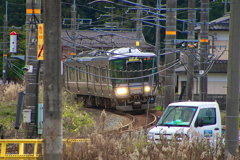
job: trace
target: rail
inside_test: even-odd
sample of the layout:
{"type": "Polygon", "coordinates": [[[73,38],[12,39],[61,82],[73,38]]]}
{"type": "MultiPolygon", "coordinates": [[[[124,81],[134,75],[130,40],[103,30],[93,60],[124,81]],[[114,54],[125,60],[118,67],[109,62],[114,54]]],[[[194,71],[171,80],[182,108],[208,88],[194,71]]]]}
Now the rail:
{"type": "MultiPolygon", "coordinates": [[[[43,155],[42,149],[39,153],[39,145],[41,145],[45,142],[44,141],[43,139],[0,139],[1,150],[0,155],[0,159],[10,160],[15,159],[38,159],[44,156],[43,155]],[[10,146],[14,147],[14,143],[16,145],[17,143],[18,147],[17,146],[18,150],[17,154],[14,150],[14,153],[8,153],[9,147],[10,146]],[[25,153],[25,148],[27,144],[29,144],[33,146],[33,152],[31,153],[25,153]]],[[[90,139],[64,139],[63,141],[66,145],[77,142],[90,142],[90,139]]]]}

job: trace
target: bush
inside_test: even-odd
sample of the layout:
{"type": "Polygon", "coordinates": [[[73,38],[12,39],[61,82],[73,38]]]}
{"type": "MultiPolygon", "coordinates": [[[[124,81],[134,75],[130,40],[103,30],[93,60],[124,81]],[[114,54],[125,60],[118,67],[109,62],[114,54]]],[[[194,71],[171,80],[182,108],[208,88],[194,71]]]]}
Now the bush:
{"type": "Polygon", "coordinates": [[[64,137],[70,138],[77,137],[82,137],[88,135],[88,131],[89,132],[94,130],[95,122],[93,118],[86,112],[82,110],[81,109],[83,105],[81,103],[79,104],[74,100],[74,96],[70,94],[65,92],[63,98],[64,96],[63,105],[63,133],[64,137]]]}
{"type": "Polygon", "coordinates": [[[64,105],[63,108],[63,120],[64,136],[67,137],[77,137],[82,134],[82,136],[87,133],[86,131],[94,128],[94,121],[87,112],[83,111],[80,110],[78,104],[74,104],[72,105],[64,105]]]}

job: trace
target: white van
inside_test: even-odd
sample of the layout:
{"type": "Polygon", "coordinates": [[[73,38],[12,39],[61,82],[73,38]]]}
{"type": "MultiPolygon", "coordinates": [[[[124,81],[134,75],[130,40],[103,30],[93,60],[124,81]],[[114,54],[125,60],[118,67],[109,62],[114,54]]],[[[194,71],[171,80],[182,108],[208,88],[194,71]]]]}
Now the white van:
{"type": "MultiPolygon", "coordinates": [[[[148,133],[148,140],[152,140],[156,142],[160,139],[161,135],[168,139],[172,139],[173,135],[184,135],[191,138],[196,135],[211,139],[222,134],[221,120],[219,106],[217,102],[210,102],[190,101],[184,102],[178,102],[169,104],[155,127],[151,129],[148,133]]],[[[179,136],[179,140],[181,140],[182,136],[179,136]]]]}

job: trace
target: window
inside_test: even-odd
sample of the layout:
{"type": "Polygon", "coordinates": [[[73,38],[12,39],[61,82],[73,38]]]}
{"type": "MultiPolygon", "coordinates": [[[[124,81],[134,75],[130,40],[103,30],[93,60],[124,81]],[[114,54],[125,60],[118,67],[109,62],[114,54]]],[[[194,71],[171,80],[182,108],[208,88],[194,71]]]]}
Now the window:
{"type": "Polygon", "coordinates": [[[71,67],[67,68],[69,69],[69,79],[70,81],[74,81],[75,79],[75,72],[76,72],[75,68],[71,67]]]}
{"type": "Polygon", "coordinates": [[[100,69],[101,71],[101,81],[103,82],[107,82],[106,77],[107,77],[107,73],[106,68],[102,68],[100,69]]]}
{"type": "Polygon", "coordinates": [[[158,123],[159,126],[188,126],[190,125],[195,114],[197,109],[196,107],[192,107],[178,106],[171,106],[166,109],[166,110],[158,123]]]}
{"type": "Polygon", "coordinates": [[[202,121],[202,125],[211,125],[216,124],[216,112],[215,108],[208,108],[204,109],[201,109],[199,112],[197,119],[197,121],[201,120],[202,121]]]}
{"type": "MultiPolygon", "coordinates": [[[[110,62],[111,70],[111,76],[114,78],[123,78],[127,77],[125,75],[126,71],[125,73],[126,67],[126,60],[124,59],[116,59],[118,60],[114,60],[110,62]]],[[[113,79],[112,81],[115,83],[122,83],[126,82],[126,81],[119,79],[113,79]]]]}
{"type": "Polygon", "coordinates": [[[142,76],[141,67],[142,63],[140,62],[128,62],[127,65],[127,70],[131,72],[129,72],[127,73],[128,77],[129,78],[136,78],[134,79],[129,79],[130,84],[131,83],[137,82],[141,82],[143,80],[139,78],[136,77],[140,77],[142,76]]]}
{"type": "Polygon", "coordinates": [[[78,76],[77,74],[78,77],[78,81],[81,81],[82,80],[81,75],[81,67],[78,67],[78,71],[77,69],[78,73],[77,72],[78,76]]]}

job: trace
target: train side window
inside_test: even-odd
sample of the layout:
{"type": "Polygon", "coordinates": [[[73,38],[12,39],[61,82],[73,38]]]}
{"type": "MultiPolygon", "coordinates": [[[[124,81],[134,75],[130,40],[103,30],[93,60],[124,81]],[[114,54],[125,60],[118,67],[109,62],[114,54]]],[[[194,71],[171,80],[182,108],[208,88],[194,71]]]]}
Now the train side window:
{"type": "Polygon", "coordinates": [[[81,67],[78,67],[78,71],[77,69],[78,75],[78,80],[81,81],[82,80],[81,77],[82,79],[81,74],[81,67]]]}
{"type": "Polygon", "coordinates": [[[86,80],[86,67],[84,66],[80,66],[79,69],[79,80],[82,81],[86,80]]]}
{"type": "Polygon", "coordinates": [[[86,66],[83,66],[82,68],[82,72],[81,73],[84,81],[85,80],[86,80],[87,75],[87,71],[86,66]]]}
{"type": "Polygon", "coordinates": [[[92,70],[92,66],[89,66],[88,74],[89,80],[90,81],[92,81],[92,72],[93,74],[92,70]]]}
{"type": "Polygon", "coordinates": [[[69,80],[73,81],[74,79],[75,81],[75,69],[73,67],[69,67],[69,80]]]}
{"type": "Polygon", "coordinates": [[[106,70],[105,68],[101,68],[101,74],[102,72],[101,79],[102,77],[102,82],[106,82],[106,77],[105,79],[106,75],[107,77],[106,70]]]}
{"type": "Polygon", "coordinates": [[[68,74],[69,76],[68,69],[70,67],[66,66],[64,68],[64,72],[65,78],[68,82],[69,78],[68,80],[69,77],[68,74]]]}
{"type": "Polygon", "coordinates": [[[94,67],[94,76],[95,82],[99,82],[99,68],[98,67],[94,67]]]}

